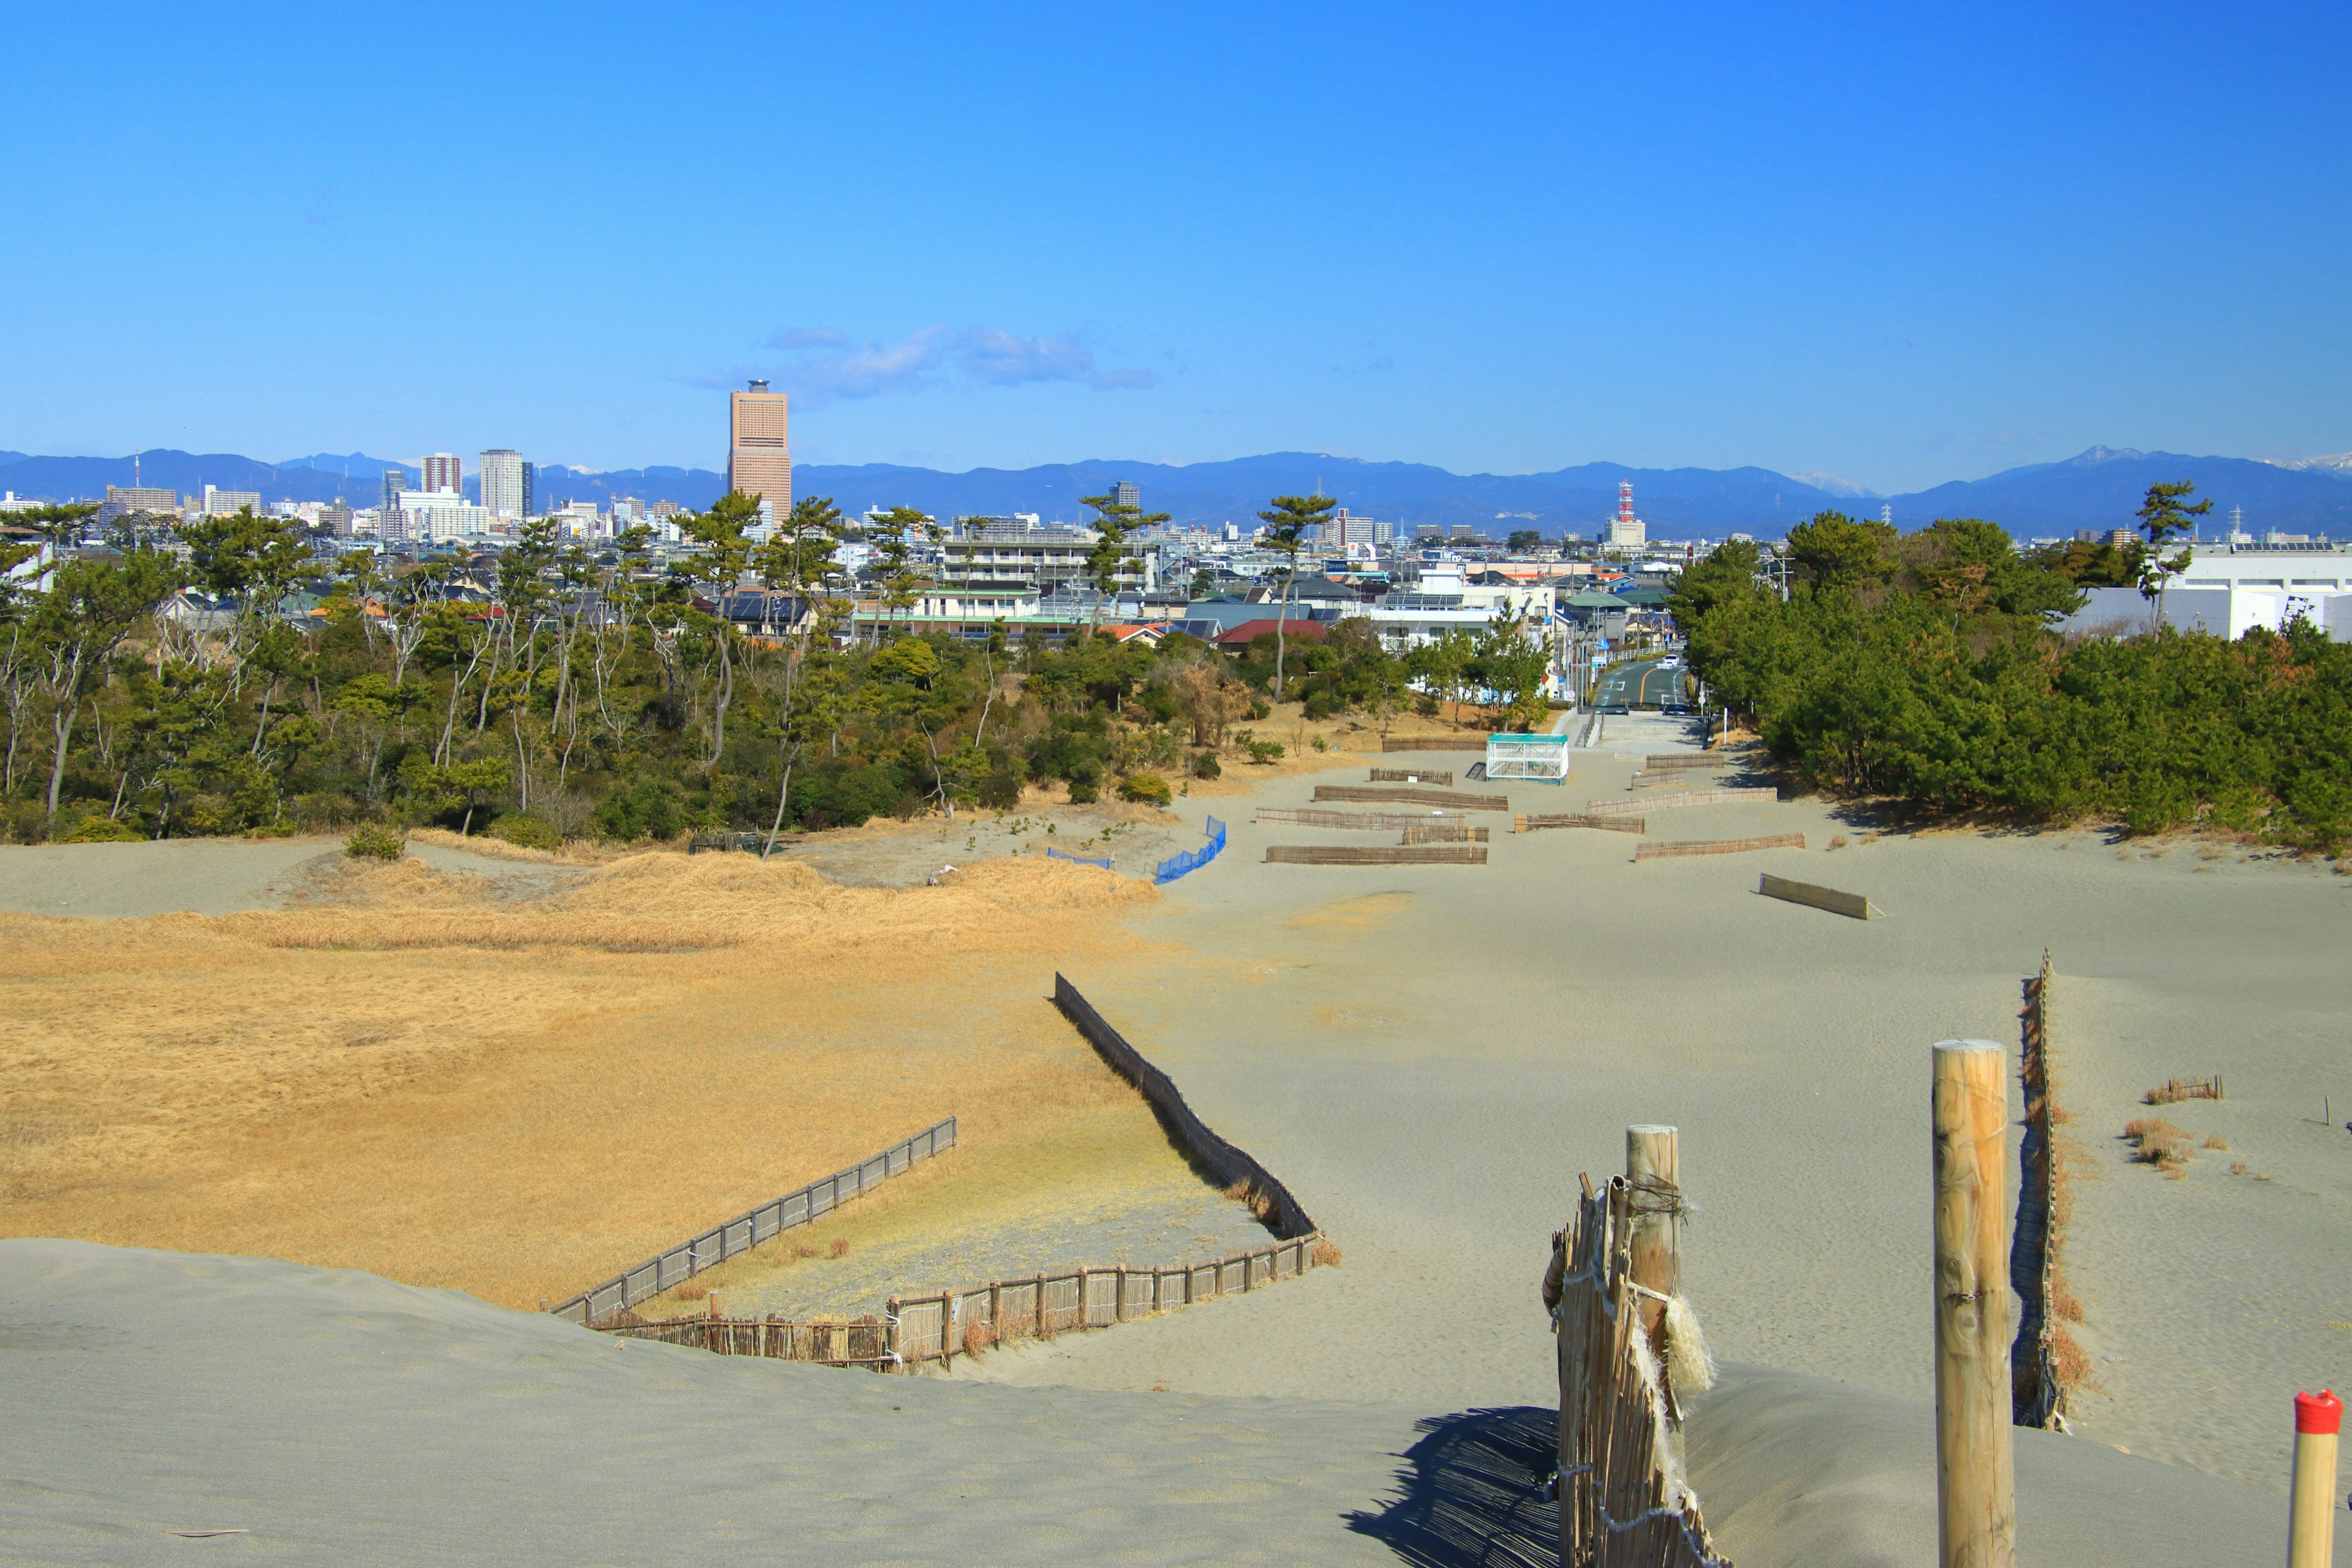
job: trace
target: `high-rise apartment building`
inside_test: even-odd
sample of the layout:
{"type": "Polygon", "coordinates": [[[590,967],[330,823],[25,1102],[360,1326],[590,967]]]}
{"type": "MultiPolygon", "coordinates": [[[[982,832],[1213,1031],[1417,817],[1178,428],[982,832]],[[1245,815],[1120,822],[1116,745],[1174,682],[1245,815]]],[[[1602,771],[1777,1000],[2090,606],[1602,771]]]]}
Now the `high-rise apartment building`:
{"type": "Polygon", "coordinates": [[[260,492],[226,490],[207,483],[204,488],[202,509],[205,515],[212,517],[233,516],[241,510],[248,509],[257,513],[263,510],[260,492]]]}
{"type": "Polygon", "coordinates": [[[768,392],[769,382],[754,378],[744,391],[730,394],[730,489],[761,497],[763,519],[773,523],[789,512],[792,505],[792,482],[788,435],[788,397],[768,392]]]}
{"type": "Polygon", "coordinates": [[[530,465],[525,463],[515,450],[500,448],[483,451],[480,455],[478,473],[480,487],[479,506],[495,517],[520,518],[530,515],[530,465]]]}
{"type": "MultiPolygon", "coordinates": [[[[382,510],[387,520],[396,518],[400,506],[400,496],[408,487],[404,469],[392,468],[383,471],[382,510]]],[[[394,536],[387,532],[385,537],[390,538],[394,536]]]]}
{"type": "Polygon", "coordinates": [[[457,454],[438,453],[426,456],[423,460],[423,489],[427,491],[462,492],[462,464],[457,454]]]}
{"type": "Polygon", "coordinates": [[[1140,509],[1139,488],[1135,482],[1120,480],[1114,483],[1110,492],[1115,504],[1140,509]]]}

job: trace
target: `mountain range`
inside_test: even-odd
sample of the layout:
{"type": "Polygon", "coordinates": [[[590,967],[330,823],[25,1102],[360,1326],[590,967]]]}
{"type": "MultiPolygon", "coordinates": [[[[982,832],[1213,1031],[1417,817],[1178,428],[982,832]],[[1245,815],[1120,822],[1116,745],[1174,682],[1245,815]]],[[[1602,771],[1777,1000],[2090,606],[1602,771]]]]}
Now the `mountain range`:
{"type": "MultiPolygon", "coordinates": [[[[937,517],[1025,512],[1073,521],[1085,514],[1080,500],[1124,479],[1139,485],[1147,509],[1169,511],[1179,524],[1249,523],[1276,494],[1328,493],[1358,515],[1408,524],[1465,524],[1494,537],[1519,529],[1591,536],[1614,510],[1620,480],[1629,480],[1653,538],[1719,537],[1737,531],[1769,537],[1824,509],[1874,515],[1883,505],[1906,530],[1945,517],[1986,517],[2023,539],[2127,526],[2150,484],[2187,479],[2217,505],[2208,531],[2241,509],[2245,528],[2352,538],[2352,457],[2314,458],[2291,464],[2095,447],[2074,458],[1881,499],[1828,473],[1789,476],[1760,468],[1650,469],[1599,462],[1531,475],[1458,475],[1433,466],[1288,452],[1181,466],[1106,460],[955,473],[889,465],[796,467],[795,493],[829,495],[851,516],[875,507],[911,506],[937,517]]],[[[413,484],[415,467],[362,454],[314,454],[274,465],[235,455],[155,450],[138,455],[139,480],[194,496],[206,482],[277,500],[377,501],[385,470],[399,467],[413,484]]],[[[667,467],[601,471],[550,465],[537,469],[536,500],[541,505],[625,497],[705,507],[726,488],[719,471],[667,467]]],[[[94,498],[133,480],[133,458],[56,458],[0,450],[0,487],[34,499],[94,498]]]]}

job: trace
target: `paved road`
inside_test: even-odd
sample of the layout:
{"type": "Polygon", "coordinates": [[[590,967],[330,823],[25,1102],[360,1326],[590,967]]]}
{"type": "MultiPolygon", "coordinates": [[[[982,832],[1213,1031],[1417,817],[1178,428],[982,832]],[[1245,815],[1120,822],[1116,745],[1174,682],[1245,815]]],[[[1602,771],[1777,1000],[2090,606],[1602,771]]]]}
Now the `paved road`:
{"type": "Polygon", "coordinates": [[[1685,668],[1679,663],[1670,666],[1654,659],[1623,666],[1603,676],[1598,687],[1597,704],[1604,706],[1622,702],[1632,707],[1685,700],[1685,668]]]}

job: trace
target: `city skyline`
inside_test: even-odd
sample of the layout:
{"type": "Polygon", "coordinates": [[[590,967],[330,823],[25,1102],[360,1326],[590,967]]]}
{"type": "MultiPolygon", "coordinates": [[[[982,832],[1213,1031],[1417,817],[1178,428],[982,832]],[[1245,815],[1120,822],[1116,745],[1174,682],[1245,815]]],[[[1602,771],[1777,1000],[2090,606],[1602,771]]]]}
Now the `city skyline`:
{"type": "Polygon", "coordinates": [[[1220,18],[930,11],[906,26],[848,12],[713,9],[651,29],[620,11],[427,13],[388,38],[326,14],[302,28],[137,5],[103,36],[54,11],[16,18],[16,58],[58,99],[108,97],[101,122],[27,114],[2,128],[16,239],[0,259],[0,296],[38,305],[0,315],[0,447],[42,452],[327,448],[362,430],[394,451],[430,452],[457,434],[593,469],[714,461],[709,403],[755,375],[801,404],[796,462],[1019,467],[1114,452],[1167,464],[1298,449],[1517,474],[1587,460],[1831,474],[1884,493],[2063,457],[2098,442],[2282,458],[2352,449],[2352,215],[2327,200],[2352,158],[2331,72],[2352,36],[2341,9],[2269,5],[2224,16],[2015,5],[1958,16],[1815,6],[1666,15],[1494,7],[1475,21],[1376,5],[1337,29],[1309,13],[1220,18]],[[404,114],[387,118],[363,95],[315,95],[300,139],[268,132],[229,95],[105,93],[121,79],[320,82],[362,53],[411,83],[404,114]],[[432,40],[457,26],[557,82],[594,80],[625,58],[629,87],[612,117],[551,114],[535,97],[487,94],[436,67],[432,40]],[[464,244],[385,246],[373,230],[377,192],[446,192],[439,218],[464,244]],[[797,63],[791,94],[744,104],[709,79],[715,60],[797,63]],[[267,236],[266,252],[189,241],[95,248],[87,238],[133,219],[149,234],[267,236]],[[1133,112],[1094,114],[1067,84],[1109,78],[1133,112]],[[1017,110],[964,113],[977,80],[1017,110]],[[871,87],[887,71],[897,108],[877,113],[871,87]]]}

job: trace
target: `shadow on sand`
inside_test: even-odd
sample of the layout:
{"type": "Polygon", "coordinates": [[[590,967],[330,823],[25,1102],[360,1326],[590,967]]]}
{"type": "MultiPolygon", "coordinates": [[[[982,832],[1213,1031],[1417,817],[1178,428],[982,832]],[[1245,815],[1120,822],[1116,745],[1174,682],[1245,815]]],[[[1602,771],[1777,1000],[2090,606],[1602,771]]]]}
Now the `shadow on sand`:
{"type": "Polygon", "coordinates": [[[1383,1542],[1402,1563],[1427,1568],[1555,1568],[1558,1563],[1558,1510],[1541,1495],[1556,1462],[1556,1412],[1537,1406],[1475,1410],[1424,1419],[1415,1428],[1425,1435],[1403,1455],[1395,1497],[1377,1511],[1347,1515],[1349,1529],[1383,1542]]]}

